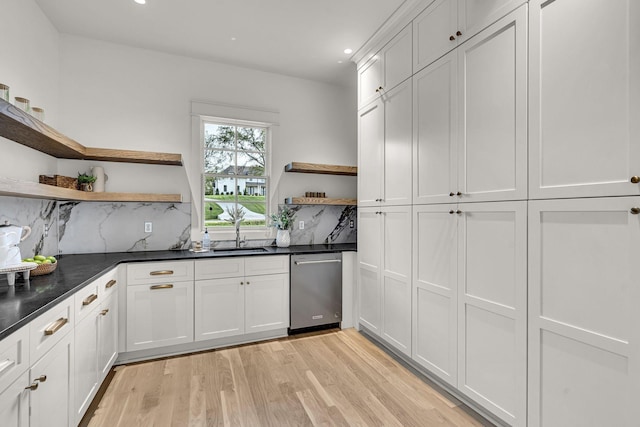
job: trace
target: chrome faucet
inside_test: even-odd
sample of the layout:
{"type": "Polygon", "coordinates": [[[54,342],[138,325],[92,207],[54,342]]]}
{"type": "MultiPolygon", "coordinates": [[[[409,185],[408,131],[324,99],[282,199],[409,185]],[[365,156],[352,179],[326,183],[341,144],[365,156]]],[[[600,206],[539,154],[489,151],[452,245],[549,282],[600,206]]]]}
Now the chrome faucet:
{"type": "Polygon", "coordinates": [[[245,239],[240,240],[240,227],[241,219],[237,219],[235,222],[236,238],[236,242],[235,246],[236,248],[240,248],[243,242],[244,243],[245,243],[245,239]]]}

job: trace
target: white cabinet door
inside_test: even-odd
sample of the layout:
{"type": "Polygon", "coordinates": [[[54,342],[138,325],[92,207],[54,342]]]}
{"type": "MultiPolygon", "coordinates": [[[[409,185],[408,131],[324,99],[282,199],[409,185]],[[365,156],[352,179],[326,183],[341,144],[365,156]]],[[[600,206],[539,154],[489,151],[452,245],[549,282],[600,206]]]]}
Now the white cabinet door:
{"type": "Polygon", "coordinates": [[[252,333],[280,329],[289,327],[289,274],[271,274],[273,275],[255,276],[247,276],[244,287],[245,297],[245,333],[252,333]]]}
{"type": "Polygon", "coordinates": [[[413,204],[443,203],[457,201],[457,102],[457,52],[451,52],[414,76],[414,138],[416,142],[414,150],[414,171],[413,204]]]}
{"type": "Polygon", "coordinates": [[[358,70],[358,106],[361,107],[379,98],[380,88],[382,86],[383,72],[381,56],[375,55],[358,70]]]}
{"type": "Polygon", "coordinates": [[[24,389],[29,385],[29,373],[25,372],[20,376],[7,388],[0,392],[0,420],[2,420],[2,425],[6,427],[29,427],[29,391],[24,389]]]}
{"type": "Polygon", "coordinates": [[[127,351],[132,351],[192,342],[193,338],[193,282],[176,282],[164,284],[127,286],[127,351]]]}
{"type": "Polygon", "coordinates": [[[383,93],[391,90],[412,75],[412,24],[409,24],[402,30],[382,49],[381,54],[384,70],[383,82],[382,87],[383,93]]]}
{"type": "Polygon", "coordinates": [[[382,226],[383,237],[382,241],[381,284],[382,314],[382,324],[381,337],[388,343],[407,355],[411,356],[411,229],[412,215],[410,206],[398,206],[396,207],[385,207],[381,209],[380,219],[382,226]]]}
{"type": "Polygon", "coordinates": [[[30,383],[34,385],[34,389],[30,391],[30,427],[70,426],[75,424],[73,413],[73,359],[74,349],[73,343],[74,333],[68,333],[50,350],[38,361],[32,365],[30,372],[30,383]]]}
{"type": "Polygon", "coordinates": [[[490,201],[527,199],[527,8],[523,6],[460,46],[458,53],[459,108],[458,191],[463,192],[460,201],[490,201]]]}
{"type": "Polygon", "coordinates": [[[640,408],[636,402],[640,392],[640,310],[640,288],[637,281],[640,273],[640,196],[589,199],[534,201],[529,202],[529,426],[636,426],[640,417],[640,408]]]}
{"type": "Polygon", "coordinates": [[[436,0],[414,20],[414,40],[413,71],[415,73],[456,47],[458,43],[456,38],[457,16],[457,0],[436,0]]]}
{"type": "Polygon", "coordinates": [[[373,208],[360,208],[358,212],[358,301],[359,323],[375,334],[379,335],[381,326],[381,289],[380,285],[381,271],[381,230],[380,211],[373,208]]]}
{"type": "Polygon", "coordinates": [[[459,204],[458,247],[458,361],[458,389],[512,426],[526,426],[527,284],[527,201],[516,202],[459,204]]]}
{"type": "Polygon", "coordinates": [[[412,173],[411,169],[412,159],[412,85],[410,79],[383,96],[384,104],[384,159],[382,199],[383,205],[406,205],[411,203],[412,193],[412,173]]]}
{"type": "Polygon", "coordinates": [[[413,207],[413,350],[412,359],[454,387],[457,386],[457,231],[458,217],[455,213],[457,206],[452,204],[446,205],[418,206],[413,207]]]}
{"type": "Polygon", "coordinates": [[[382,197],[383,161],[384,135],[384,106],[382,100],[378,100],[359,111],[358,126],[358,206],[368,206],[379,205],[382,197]]]}
{"type": "Polygon", "coordinates": [[[75,360],[73,374],[75,387],[74,408],[75,413],[74,418],[76,423],[79,423],[90,403],[98,387],[99,375],[98,360],[99,322],[100,320],[99,307],[95,307],[92,311],[86,313],[82,321],[76,324],[74,331],[75,335],[75,360]]]}
{"type": "Polygon", "coordinates": [[[119,312],[118,295],[115,293],[109,296],[102,304],[99,313],[99,336],[98,359],[98,378],[99,384],[104,379],[113,365],[118,355],[118,317],[119,312]]]}
{"type": "Polygon", "coordinates": [[[244,319],[245,284],[246,280],[244,277],[229,278],[208,280],[199,280],[195,282],[195,340],[199,341],[243,334],[245,330],[244,319]]]}
{"type": "Polygon", "coordinates": [[[640,184],[630,182],[631,176],[640,176],[640,88],[640,3],[636,1],[580,0],[560,0],[551,2],[532,0],[530,18],[531,27],[529,92],[531,100],[529,122],[530,166],[530,199],[630,195],[640,195],[640,184]]]}
{"type": "Polygon", "coordinates": [[[457,30],[462,34],[457,37],[458,42],[462,43],[497,20],[501,18],[528,0],[458,0],[458,23],[457,30]]]}

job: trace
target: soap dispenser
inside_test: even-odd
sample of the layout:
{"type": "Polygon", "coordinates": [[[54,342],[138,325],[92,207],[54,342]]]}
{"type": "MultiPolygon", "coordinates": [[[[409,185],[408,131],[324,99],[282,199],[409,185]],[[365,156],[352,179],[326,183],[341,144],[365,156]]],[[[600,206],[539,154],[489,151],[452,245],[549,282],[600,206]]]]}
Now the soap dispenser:
{"type": "Polygon", "coordinates": [[[205,228],[205,232],[203,236],[202,242],[202,246],[204,250],[210,250],[211,245],[211,241],[210,236],[208,232],[208,229],[205,228]]]}

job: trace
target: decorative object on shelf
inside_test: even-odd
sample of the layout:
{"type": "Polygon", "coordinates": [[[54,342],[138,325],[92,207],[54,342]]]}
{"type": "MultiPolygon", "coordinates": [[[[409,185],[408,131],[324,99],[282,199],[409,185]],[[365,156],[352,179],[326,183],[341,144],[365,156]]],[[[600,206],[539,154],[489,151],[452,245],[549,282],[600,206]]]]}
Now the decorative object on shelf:
{"type": "Polygon", "coordinates": [[[305,192],[305,197],[308,198],[326,198],[326,193],[324,192],[305,192]]]}
{"type": "Polygon", "coordinates": [[[16,97],[14,98],[15,102],[14,105],[18,108],[27,113],[31,112],[30,111],[30,100],[22,97],[16,97]]]}
{"type": "Polygon", "coordinates": [[[108,175],[105,175],[103,167],[95,166],[91,168],[91,174],[96,178],[93,184],[93,192],[105,192],[105,184],[108,179],[108,175]]]}
{"type": "Polygon", "coordinates": [[[49,175],[39,175],[39,183],[48,185],[76,190],[78,187],[78,179],[73,177],[69,177],[60,175],[47,176],[49,175]]]}
{"type": "Polygon", "coordinates": [[[0,83],[0,99],[2,99],[8,102],[9,102],[10,98],[9,91],[9,86],[0,83]]]}
{"type": "Polygon", "coordinates": [[[96,180],[96,176],[90,175],[83,173],[78,173],[78,184],[80,188],[79,189],[83,191],[90,192],[94,191],[93,190],[93,184],[96,180]]]}
{"type": "Polygon", "coordinates": [[[288,247],[291,241],[290,234],[290,230],[292,227],[295,216],[295,212],[286,206],[282,206],[279,210],[277,214],[271,214],[270,216],[272,223],[270,225],[278,229],[276,237],[276,245],[279,247],[288,247]]]}
{"type": "Polygon", "coordinates": [[[32,107],[31,110],[31,115],[38,120],[43,122],[45,119],[44,109],[40,107],[32,107]]]}

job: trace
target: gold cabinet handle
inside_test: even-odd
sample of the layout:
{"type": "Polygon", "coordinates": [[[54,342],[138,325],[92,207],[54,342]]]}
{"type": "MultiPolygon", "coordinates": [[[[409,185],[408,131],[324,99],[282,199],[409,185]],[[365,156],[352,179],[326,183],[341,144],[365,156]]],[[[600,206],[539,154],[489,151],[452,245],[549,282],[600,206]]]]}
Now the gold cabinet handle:
{"type": "Polygon", "coordinates": [[[41,376],[35,379],[34,380],[32,384],[24,388],[27,390],[34,391],[38,389],[39,385],[40,382],[44,382],[47,380],[47,376],[45,375],[41,375],[41,376]]]}
{"type": "Polygon", "coordinates": [[[174,271],[172,270],[159,270],[157,271],[153,271],[149,273],[151,276],[166,275],[170,275],[174,274],[174,271]]]}
{"type": "Polygon", "coordinates": [[[630,209],[630,213],[634,215],[636,215],[640,214],[640,207],[633,207],[630,209]]]}
{"type": "Polygon", "coordinates": [[[105,316],[109,311],[109,309],[105,309],[101,311],[100,314],[100,315],[105,316]]]}
{"type": "Polygon", "coordinates": [[[165,289],[169,289],[173,288],[173,284],[163,284],[161,285],[156,285],[150,286],[150,289],[153,290],[165,289]]]}
{"type": "Polygon", "coordinates": [[[44,335],[52,335],[62,328],[69,321],[68,318],[60,318],[54,322],[50,325],[44,330],[44,335]]]}
{"type": "Polygon", "coordinates": [[[92,294],[83,300],[82,305],[85,306],[89,305],[96,300],[97,300],[98,296],[96,294],[92,294]]]}
{"type": "Polygon", "coordinates": [[[105,286],[105,289],[109,289],[114,286],[116,285],[117,281],[115,280],[109,280],[105,286]]]}

